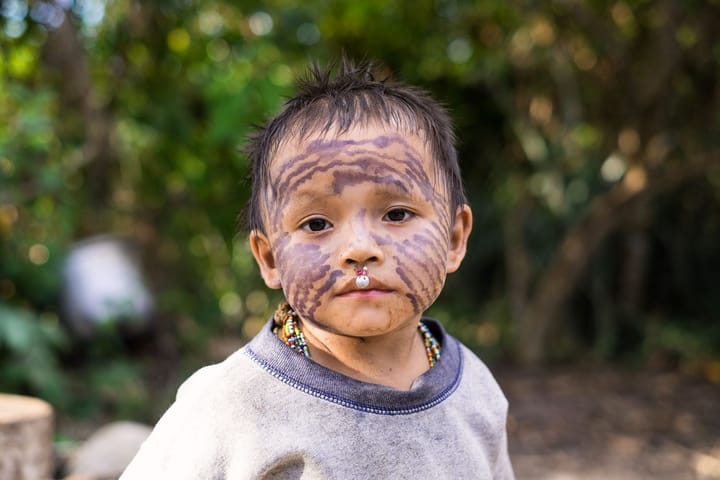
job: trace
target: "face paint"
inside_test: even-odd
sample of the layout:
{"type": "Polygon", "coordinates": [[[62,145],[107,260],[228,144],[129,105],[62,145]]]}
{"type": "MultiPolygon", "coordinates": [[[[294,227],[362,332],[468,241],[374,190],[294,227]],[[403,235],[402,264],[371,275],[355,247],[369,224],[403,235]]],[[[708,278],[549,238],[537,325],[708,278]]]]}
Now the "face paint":
{"type": "Polygon", "coordinates": [[[451,220],[448,197],[443,182],[435,177],[434,163],[422,139],[414,135],[375,128],[353,129],[337,138],[315,138],[279,149],[271,165],[272,188],[265,192],[266,226],[286,298],[301,318],[336,333],[353,336],[377,335],[417,319],[439,294],[445,279],[451,220]],[[366,287],[356,271],[364,266],[370,273],[366,287]]]}

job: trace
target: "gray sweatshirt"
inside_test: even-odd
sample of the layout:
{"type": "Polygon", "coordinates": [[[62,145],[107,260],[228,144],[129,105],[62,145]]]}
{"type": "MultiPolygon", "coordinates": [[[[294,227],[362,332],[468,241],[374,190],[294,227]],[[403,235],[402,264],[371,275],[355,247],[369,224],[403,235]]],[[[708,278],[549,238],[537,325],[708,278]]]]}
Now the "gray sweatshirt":
{"type": "Polygon", "coordinates": [[[179,479],[256,479],[260,478],[307,479],[514,479],[507,451],[506,424],[507,402],[488,369],[473,353],[444,331],[438,322],[423,319],[443,347],[441,361],[416,380],[409,392],[357,381],[319,365],[290,349],[271,333],[271,322],[249,343],[221,363],[200,369],[180,387],[176,401],[164,415],[120,480],[179,479]]]}

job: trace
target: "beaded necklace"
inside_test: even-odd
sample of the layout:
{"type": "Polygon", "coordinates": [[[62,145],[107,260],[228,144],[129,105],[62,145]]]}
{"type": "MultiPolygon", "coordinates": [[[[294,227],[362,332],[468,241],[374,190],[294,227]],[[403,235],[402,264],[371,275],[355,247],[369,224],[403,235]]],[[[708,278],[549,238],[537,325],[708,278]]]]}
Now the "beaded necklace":
{"type": "MultiPolygon", "coordinates": [[[[306,340],[300,328],[297,315],[293,309],[287,303],[283,302],[278,307],[274,314],[274,326],[273,331],[284,343],[297,352],[309,359],[311,358],[306,340]]],[[[423,340],[430,369],[441,359],[441,347],[426,325],[419,321],[418,328],[423,340]]]]}

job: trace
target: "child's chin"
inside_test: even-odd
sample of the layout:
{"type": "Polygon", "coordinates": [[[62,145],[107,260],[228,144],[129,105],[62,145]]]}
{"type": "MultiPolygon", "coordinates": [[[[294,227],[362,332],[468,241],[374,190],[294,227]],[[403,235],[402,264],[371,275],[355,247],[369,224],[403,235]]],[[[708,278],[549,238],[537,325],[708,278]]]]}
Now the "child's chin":
{"type": "Polygon", "coordinates": [[[378,336],[393,332],[400,328],[406,323],[413,325],[413,329],[417,321],[410,310],[407,311],[407,315],[396,315],[397,309],[390,309],[381,307],[376,305],[365,304],[356,308],[350,308],[339,317],[335,319],[336,327],[342,333],[350,336],[363,337],[378,336]]]}

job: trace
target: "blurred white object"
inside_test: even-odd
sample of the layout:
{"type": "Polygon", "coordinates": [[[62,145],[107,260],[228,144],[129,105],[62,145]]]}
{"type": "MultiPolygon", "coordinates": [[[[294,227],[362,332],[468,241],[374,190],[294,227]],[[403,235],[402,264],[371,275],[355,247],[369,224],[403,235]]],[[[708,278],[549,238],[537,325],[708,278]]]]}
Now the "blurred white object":
{"type": "Polygon", "coordinates": [[[102,479],[117,479],[130,462],[137,452],[140,446],[150,434],[152,427],[134,422],[123,421],[111,423],[102,427],[94,433],[78,448],[70,456],[68,468],[69,478],[102,479]]]}
{"type": "Polygon", "coordinates": [[[138,333],[146,329],[149,325],[154,302],[141,274],[138,260],[126,242],[119,238],[111,236],[100,236],[85,240],[75,245],[66,259],[62,274],[63,280],[63,299],[64,311],[67,322],[74,333],[83,338],[92,338],[100,326],[106,324],[121,325],[123,329],[138,333]]]}

